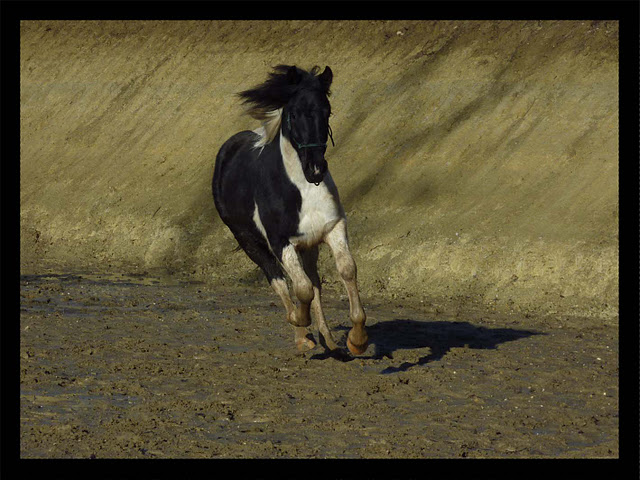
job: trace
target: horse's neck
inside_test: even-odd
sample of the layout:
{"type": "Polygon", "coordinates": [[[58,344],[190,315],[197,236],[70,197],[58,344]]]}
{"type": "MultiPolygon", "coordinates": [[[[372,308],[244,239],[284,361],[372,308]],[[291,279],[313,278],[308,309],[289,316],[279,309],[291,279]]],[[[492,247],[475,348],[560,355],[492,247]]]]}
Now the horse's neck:
{"type": "Polygon", "coordinates": [[[340,202],[338,190],[328,169],[322,183],[318,186],[308,182],[305,177],[302,168],[298,155],[288,139],[286,139],[280,132],[280,150],[284,167],[289,178],[300,192],[303,199],[303,204],[310,208],[328,209],[328,211],[335,212],[338,217],[345,217],[345,212],[340,202]]]}
{"type": "Polygon", "coordinates": [[[304,175],[298,154],[288,139],[283,136],[281,131],[279,136],[280,152],[284,166],[288,176],[295,185],[301,190],[306,189],[307,182],[304,175]]]}

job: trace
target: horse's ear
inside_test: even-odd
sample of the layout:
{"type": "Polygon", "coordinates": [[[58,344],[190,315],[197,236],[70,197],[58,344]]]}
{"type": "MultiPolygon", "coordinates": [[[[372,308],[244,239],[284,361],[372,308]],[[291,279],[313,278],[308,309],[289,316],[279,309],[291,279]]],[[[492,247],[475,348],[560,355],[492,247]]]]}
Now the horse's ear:
{"type": "Polygon", "coordinates": [[[332,81],[333,75],[332,71],[329,66],[326,66],[324,71],[318,77],[324,89],[327,93],[328,95],[332,81]]]}
{"type": "Polygon", "coordinates": [[[287,72],[287,79],[289,84],[294,85],[299,83],[302,77],[298,74],[298,70],[296,66],[290,66],[287,72]]]}

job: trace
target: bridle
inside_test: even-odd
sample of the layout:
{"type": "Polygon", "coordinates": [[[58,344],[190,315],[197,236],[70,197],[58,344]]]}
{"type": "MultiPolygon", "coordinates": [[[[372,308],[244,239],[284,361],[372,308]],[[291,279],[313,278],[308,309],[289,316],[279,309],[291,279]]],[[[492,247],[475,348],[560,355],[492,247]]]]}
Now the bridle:
{"type": "MultiPolygon", "coordinates": [[[[287,124],[290,138],[295,142],[299,149],[305,148],[322,147],[326,147],[328,143],[321,143],[301,144],[293,137],[292,128],[291,130],[290,114],[291,113],[287,112],[287,124]]],[[[332,134],[332,130],[328,122],[327,124],[328,130],[328,134],[331,140],[333,146],[335,147],[335,145],[332,134]]]]}

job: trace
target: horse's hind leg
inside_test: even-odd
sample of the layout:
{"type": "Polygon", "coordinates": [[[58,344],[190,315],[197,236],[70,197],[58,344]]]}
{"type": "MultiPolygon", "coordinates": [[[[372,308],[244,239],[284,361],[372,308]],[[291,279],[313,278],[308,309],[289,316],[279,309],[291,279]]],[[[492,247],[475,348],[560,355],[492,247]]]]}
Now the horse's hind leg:
{"type": "Polygon", "coordinates": [[[321,282],[317,270],[318,248],[317,246],[310,249],[302,251],[301,255],[304,269],[312,283],[313,287],[314,295],[311,306],[314,316],[317,322],[319,331],[323,338],[327,347],[331,350],[335,350],[339,348],[332,336],[327,326],[321,304],[321,282]]]}
{"type": "Polygon", "coordinates": [[[368,343],[368,337],[365,328],[366,315],[361,303],[357,283],[357,268],[349,249],[347,240],[346,221],[342,218],[325,238],[325,242],[329,245],[335,258],[337,269],[347,290],[350,304],[350,316],[353,326],[348,335],[347,340],[347,345],[350,351],[355,354],[362,354],[366,350],[368,343]]]}

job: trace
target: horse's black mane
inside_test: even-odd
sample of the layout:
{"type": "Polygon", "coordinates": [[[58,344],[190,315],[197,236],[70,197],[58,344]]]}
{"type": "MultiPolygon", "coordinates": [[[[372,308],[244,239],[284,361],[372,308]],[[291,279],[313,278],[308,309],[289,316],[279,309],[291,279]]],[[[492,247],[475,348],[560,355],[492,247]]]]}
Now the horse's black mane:
{"type": "Polygon", "coordinates": [[[256,119],[265,120],[268,113],[281,108],[301,89],[322,89],[326,91],[327,97],[330,93],[328,87],[324,87],[318,78],[320,67],[315,65],[309,72],[295,66],[283,65],[276,65],[269,74],[269,78],[263,83],[253,88],[241,92],[237,94],[243,99],[242,103],[248,106],[247,113],[256,119]]]}

